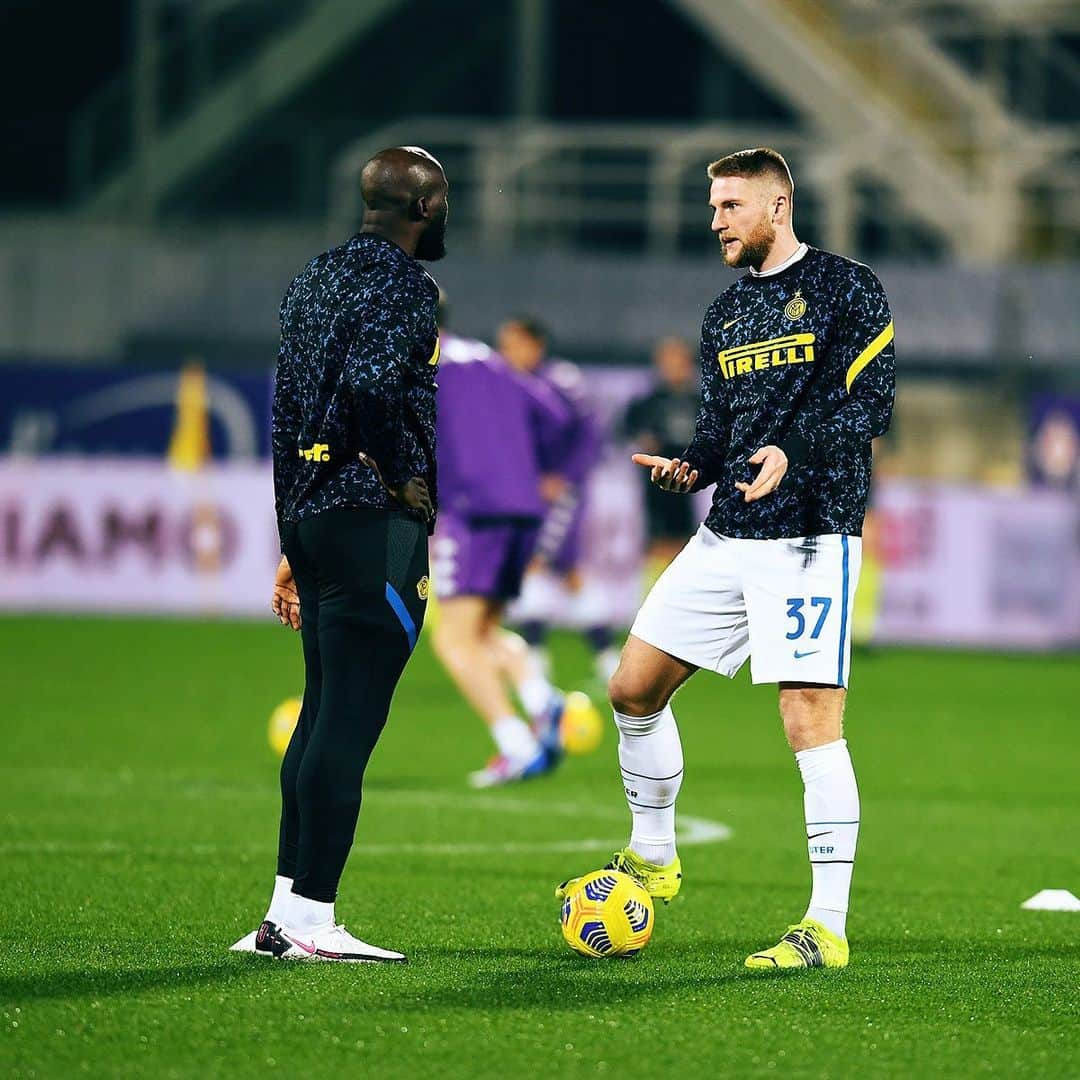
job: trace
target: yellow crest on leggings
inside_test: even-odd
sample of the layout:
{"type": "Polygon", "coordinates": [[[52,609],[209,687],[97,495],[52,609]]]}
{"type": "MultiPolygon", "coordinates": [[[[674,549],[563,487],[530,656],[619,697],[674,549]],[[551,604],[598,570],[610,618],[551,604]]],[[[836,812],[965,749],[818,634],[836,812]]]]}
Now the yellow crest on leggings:
{"type": "Polygon", "coordinates": [[[429,595],[430,587],[429,577],[425,574],[417,583],[417,592],[420,599],[426,601],[429,595]]]}

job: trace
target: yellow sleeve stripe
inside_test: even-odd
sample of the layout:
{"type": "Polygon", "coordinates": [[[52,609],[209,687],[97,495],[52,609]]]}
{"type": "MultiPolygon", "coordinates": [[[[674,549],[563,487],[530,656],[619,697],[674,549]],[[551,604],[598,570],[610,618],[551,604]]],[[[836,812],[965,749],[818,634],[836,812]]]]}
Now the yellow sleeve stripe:
{"type": "Polygon", "coordinates": [[[434,350],[432,355],[428,362],[428,365],[433,366],[437,364],[440,358],[441,350],[441,341],[437,337],[434,350]]]}
{"type": "Polygon", "coordinates": [[[846,376],[846,388],[849,393],[853,383],[857,377],[868,364],[883,351],[886,346],[894,339],[894,325],[891,319],[886,326],[855,359],[848,369],[846,376]]]}

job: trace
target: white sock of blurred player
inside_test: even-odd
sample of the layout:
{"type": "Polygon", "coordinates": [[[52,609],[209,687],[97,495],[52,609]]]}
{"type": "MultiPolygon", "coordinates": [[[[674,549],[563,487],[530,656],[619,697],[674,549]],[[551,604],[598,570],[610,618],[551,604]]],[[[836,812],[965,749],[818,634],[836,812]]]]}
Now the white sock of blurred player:
{"type": "Polygon", "coordinates": [[[662,866],[670,864],[676,858],[675,803],[683,777],[683,753],[677,723],[669,704],[658,713],[643,717],[633,717],[616,711],[613,716],[620,735],[618,752],[625,794],[632,817],[630,848],[648,862],[662,866]]]}
{"type": "Polygon", "coordinates": [[[812,872],[812,893],[806,917],[813,919],[841,937],[846,937],[846,920],[858,833],[860,808],[858,788],[846,740],[842,738],[821,746],[797,752],[795,756],[805,786],[804,803],[809,855],[812,872]]]}
{"type": "Polygon", "coordinates": [[[550,706],[557,692],[551,682],[536,665],[530,656],[529,663],[533,670],[516,688],[517,693],[522,706],[530,716],[538,716],[550,706]]]}
{"type": "Polygon", "coordinates": [[[559,691],[552,684],[543,665],[538,660],[523,638],[512,631],[502,630],[498,639],[501,667],[513,684],[518,698],[527,714],[534,719],[541,717],[559,695],[559,691]]]}
{"type": "Polygon", "coordinates": [[[544,644],[533,646],[527,645],[529,655],[535,667],[545,679],[551,680],[552,665],[550,653],[544,644]]]}
{"type": "Polygon", "coordinates": [[[498,719],[489,728],[500,754],[515,765],[524,765],[534,760],[540,753],[541,747],[530,725],[518,716],[512,714],[498,719]]]}
{"type": "Polygon", "coordinates": [[[612,645],[597,652],[594,659],[594,666],[597,678],[606,685],[611,679],[618,667],[620,656],[619,650],[612,645]]]}

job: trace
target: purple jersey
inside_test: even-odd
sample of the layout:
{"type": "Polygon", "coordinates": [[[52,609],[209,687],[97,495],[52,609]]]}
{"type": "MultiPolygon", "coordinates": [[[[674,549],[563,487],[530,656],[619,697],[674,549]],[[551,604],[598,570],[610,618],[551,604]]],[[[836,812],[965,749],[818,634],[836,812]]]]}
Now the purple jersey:
{"type": "Polygon", "coordinates": [[[586,486],[589,473],[599,460],[602,449],[602,433],[599,418],[588,400],[584,375],[578,367],[565,360],[551,359],[536,369],[535,376],[563,401],[568,411],[568,422],[557,437],[559,452],[555,471],[571,485],[564,496],[548,509],[537,543],[537,551],[555,571],[564,573],[573,569],[580,560],[580,550],[584,523],[586,486]]]}
{"type": "Polygon", "coordinates": [[[514,372],[502,357],[481,342],[446,334],[442,336],[438,385],[437,449],[441,506],[457,515],[470,518],[512,517],[541,519],[547,511],[539,492],[540,474],[556,469],[560,437],[572,419],[565,400],[546,383],[514,372]]]}
{"type": "Polygon", "coordinates": [[[560,451],[556,471],[575,487],[581,487],[599,458],[602,446],[602,435],[599,420],[588,398],[585,378],[580,368],[566,360],[550,359],[542,364],[535,372],[535,377],[550,388],[564,403],[569,415],[565,428],[559,433],[560,451]]]}

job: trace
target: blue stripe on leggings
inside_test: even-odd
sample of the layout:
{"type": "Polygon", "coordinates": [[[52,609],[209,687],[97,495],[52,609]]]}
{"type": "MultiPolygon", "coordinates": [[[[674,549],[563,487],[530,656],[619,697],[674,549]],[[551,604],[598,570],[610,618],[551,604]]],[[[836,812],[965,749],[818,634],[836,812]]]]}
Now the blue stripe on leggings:
{"type": "Polygon", "coordinates": [[[845,533],[841,536],[842,548],[842,598],[837,686],[843,687],[846,685],[844,677],[845,643],[847,629],[848,607],[849,573],[849,547],[848,538],[845,533]]]}
{"type": "Polygon", "coordinates": [[[386,599],[400,622],[407,636],[410,651],[415,647],[417,636],[416,626],[402,598],[388,581],[385,590],[386,599]]]}

